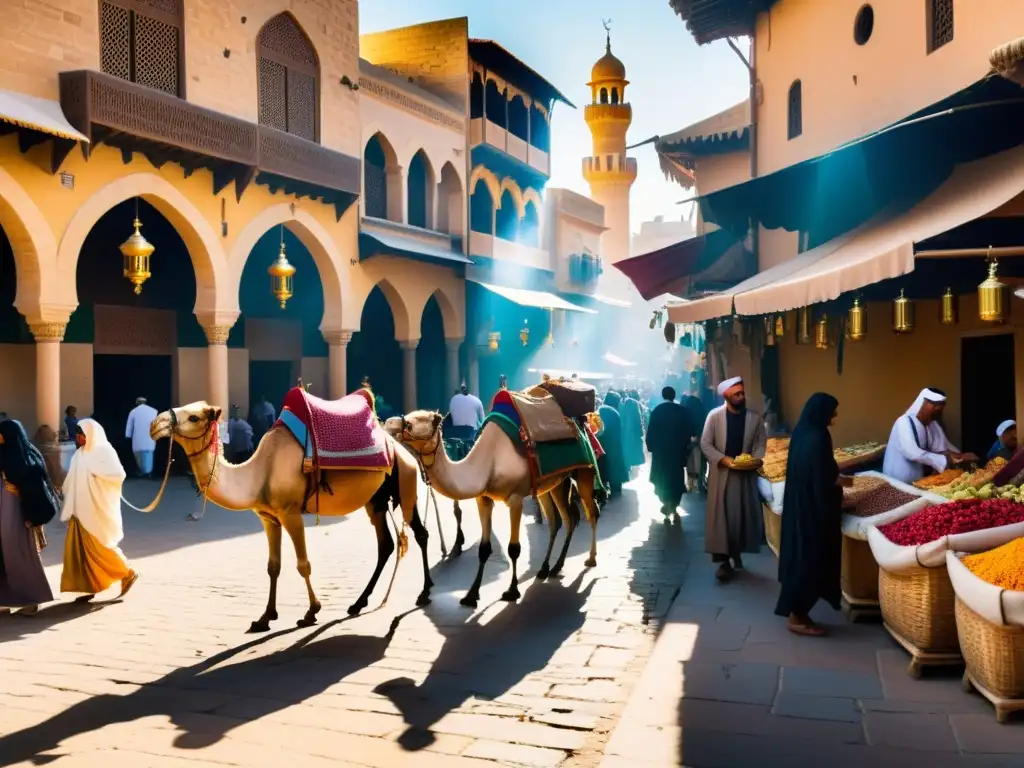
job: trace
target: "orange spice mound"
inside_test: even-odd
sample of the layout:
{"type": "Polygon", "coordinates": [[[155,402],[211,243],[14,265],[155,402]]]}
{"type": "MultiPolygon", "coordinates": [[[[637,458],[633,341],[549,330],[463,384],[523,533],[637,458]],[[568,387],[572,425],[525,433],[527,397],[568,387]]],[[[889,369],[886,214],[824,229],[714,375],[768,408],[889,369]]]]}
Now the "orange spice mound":
{"type": "Polygon", "coordinates": [[[991,584],[1009,590],[1024,591],[1024,538],[1019,538],[990,551],[965,557],[962,562],[974,575],[991,584]]]}

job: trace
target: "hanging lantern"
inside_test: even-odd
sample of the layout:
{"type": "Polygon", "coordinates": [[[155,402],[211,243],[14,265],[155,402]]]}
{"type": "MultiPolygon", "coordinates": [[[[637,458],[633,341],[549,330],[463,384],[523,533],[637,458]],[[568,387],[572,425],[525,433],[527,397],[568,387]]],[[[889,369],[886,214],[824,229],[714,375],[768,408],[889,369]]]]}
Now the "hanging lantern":
{"type": "Polygon", "coordinates": [[[910,333],[914,330],[915,322],[915,312],[913,302],[905,298],[902,288],[900,295],[894,302],[893,309],[893,329],[896,334],[906,334],[910,333]]]}
{"type": "Polygon", "coordinates": [[[815,336],[814,343],[816,348],[822,350],[827,350],[829,347],[829,329],[827,316],[823,316],[815,323],[815,336]]]}
{"type": "Polygon", "coordinates": [[[855,298],[848,315],[847,330],[846,338],[852,342],[858,342],[866,338],[866,310],[860,303],[859,298],[855,298]]]}
{"type": "Polygon", "coordinates": [[[774,324],[771,317],[765,317],[763,321],[765,334],[765,346],[775,346],[774,324]]]}
{"type": "Polygon", "coordinates": [[[988,276],[985,281],[978,286],[979,317],[982,321],[997,324],[1005,323],[1005,301],[1006,285],[997,279],[997,261],[991,258],[988,269],[988,276]]]}
{"type": "Polygon", "coordinates": [[[782,338],[785,334],[785,315],[781,314],[775,317],[774,326],[774,336],[777,338],[782,338]]]}
{"type": "Polygon", "coordinates": [[[947,288],[940,300],[940,324],[945,325],[956,325],[958,321],[958,297],[952,293],[951,288],[947,288]]]}
{"type": "Polygon", "coordinates": [[[667,323],[664,327],[664,335],[665,341],[669,344],[674,344],[676,339],[676,325],[673,323],[667,323]]]}
{"type": "Polygon", "coordinates": [[[528,321],[524,319],[524,325],[521,329],[519,333],[519,339],[523,347],[527,346],[529,341],[529,335],[528,321]]]}
{"type": "Polygon", "coordinates": [[[140,231],[142,225],[138,213],[138,202],[136,198],[136,209],[133,223],[134,231],[120,247],[124,262],[123,274],[134,287],[134,293],[139,296],[142,291],[142,285],[151,277],[150,264],[150,258],[155,249],[153,245],[147,241],[140,231]]]}
{"type": "Polygon", "coordinates": [[[500,332],[490,332],[488,335],[488,349],[493,352],[498,351],[500,342],[501,335],[500,332]]]}
{"type": "Polygon", "coordinates": [[[280,308],[284,309],[288,300],[293,296],[293,278],[297,270],[288,262],[282,233],[282,237],[279,254],[276,260],[268,269],[268,273],[271,277],[271,292],[280,304],[280,308]]]}
{"type": "Polygon", "coordinates": [[[809,307],[804,307],[797,310],[797,333],[796,344],[803,345],[811,344],[813,340],[811,332],[811,312],[809,307]]]}

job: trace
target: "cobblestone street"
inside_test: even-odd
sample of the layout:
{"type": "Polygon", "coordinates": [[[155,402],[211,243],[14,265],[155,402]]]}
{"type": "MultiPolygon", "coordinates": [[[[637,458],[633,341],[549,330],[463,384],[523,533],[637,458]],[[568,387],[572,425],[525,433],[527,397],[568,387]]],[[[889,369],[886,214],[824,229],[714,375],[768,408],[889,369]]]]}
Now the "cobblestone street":
{"type": "MultiPolygon", "coordinates": [[[[478,531],[475,504],[464,509],[468,548],[459,560],[442,563],[434,513],[428,521],[435,601],[426,609],[413,608],[421,583],[416,543],[412,540],[387,606],[376,610],[393,570],[389,562],[366,614],[349,620],[345,612],[372,573],[376,542],[364,514],[306,527],[314,585],[324,606],[318,627],[299,629],[294,624],[306,610],[306,595],[287,539],[278,600],[279,621],[269,635],[244,634],[266,604],[266,543],[256,516],[210,507],[200,523],[184,520],[200,503],[183,481],[176,481],[158,511],[148,516],[126,511],[124,550],[143,576],[125,601],[52,605],[32,617],[0,617],[0,766],[29,765],[188,768],[205,765],[288,766],[472,766],[476,765],[595,766],[654,644],[654,629],[680,587],[686,566],[681,525],[663,523],[646,481],[632,482],[621,499],[606,505],[599,527],[598,568],[584,569],[590,529],[578,529],[563,576],[545,583],[533,580],[547,542],[546,527],[524,516],[520,603],[509,605],[499,599],[508,582],[508,517],[500,505],[495,514],[495,545],[477,612],[458,605],[476,570],[478,531]]],[[[44,555],[51,584],[58,585],[63,526],[51,524],[50,544],[44,555]]],[[[125,492],[137,505],[149,501],[157,484],[134,482],[125,492]]],[[[450,504],[442,499],[441,515],[449,548],[455,536],[450,504]]]]}

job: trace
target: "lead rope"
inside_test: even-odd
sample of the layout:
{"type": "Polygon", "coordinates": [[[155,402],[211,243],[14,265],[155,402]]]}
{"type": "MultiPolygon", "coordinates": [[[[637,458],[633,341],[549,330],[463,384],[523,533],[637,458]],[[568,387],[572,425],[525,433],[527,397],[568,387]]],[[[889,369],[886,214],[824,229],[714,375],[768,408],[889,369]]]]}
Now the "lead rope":
{"type": "Polygon", "coordinates": [[[133,510],[142,513],[149,513],[156,509],[162,498],[168,482],[171,466],[173,462],[173,450],[174,442],[173,433],[169,438],[168,455],[166,463],[165,470],[161,485],[156,497],[150,504],[143,508],[136,507],[132,504],[121,494],[120,496],[121,502],[133,510]]]}
{"type": "MultiPolygon", "coordinates": [[[[448,551],[445,540],[439,512],[439,507],[434,490],[430,481],[422,456],[415,452],[413,452],[416,456],[422,479],[427,488],[428,492],[427,498],[425,504],[424,516],[423,521],[425,526],[429,518],[429,512],[432,500],[435,513],[435,518],[442,551],[442,560],[448,559],[448,551]]],[[[443,449],[443,442],[439,448],[443,449]]]]}

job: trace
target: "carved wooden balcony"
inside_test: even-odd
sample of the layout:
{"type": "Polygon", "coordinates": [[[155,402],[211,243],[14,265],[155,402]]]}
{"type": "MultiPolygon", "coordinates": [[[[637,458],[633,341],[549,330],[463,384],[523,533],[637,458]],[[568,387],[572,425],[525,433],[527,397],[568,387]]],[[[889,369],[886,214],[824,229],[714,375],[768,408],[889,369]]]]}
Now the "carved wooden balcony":
{"type": "Polygon", "coordinates": [[[186,177],[201,167],[213,172],[213,194],[218,194],[234,180],[238,200],[252,181],[276,190],[322,200],[335,206],[338,219],[359,194],[361,177],[361,160],[290,134],[214,111],[154,89],[89,69],[60,73],[60,104],[69,123],[92,141],[82,148],[87,155],[91,146],[103,143],[119,149],[126,165],[135,151],[141,153],[157,168],[171,161],[183,167],[186,177]]]}

